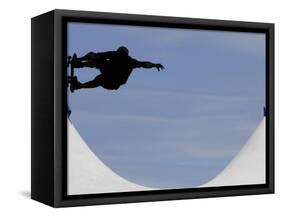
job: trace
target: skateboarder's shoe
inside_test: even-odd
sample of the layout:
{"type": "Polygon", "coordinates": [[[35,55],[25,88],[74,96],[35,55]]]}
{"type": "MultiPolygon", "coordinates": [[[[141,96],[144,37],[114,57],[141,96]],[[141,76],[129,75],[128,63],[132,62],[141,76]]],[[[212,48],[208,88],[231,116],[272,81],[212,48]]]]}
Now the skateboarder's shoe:
{"type": "Polygon", "coordinates": [[[74,53],[72,58],[71,61],[71,67],[76,68],[81,68],[82,67],[81,63],[78,59],[76,53],[74,53]]]}
{"type": "Polygon", "coordinates": [[[74,76],[70,81],[70,91],[73,93],[75,90],[80,89],[81,83],[78,81],[77,76],[74,76]]]}

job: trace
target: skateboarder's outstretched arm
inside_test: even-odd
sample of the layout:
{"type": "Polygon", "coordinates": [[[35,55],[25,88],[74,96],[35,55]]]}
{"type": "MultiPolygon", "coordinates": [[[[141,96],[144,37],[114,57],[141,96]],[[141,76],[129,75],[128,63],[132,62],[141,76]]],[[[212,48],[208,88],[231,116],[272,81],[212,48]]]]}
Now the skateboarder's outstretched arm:
{"type": "Polygon", "coordinates": [[[164,69],[164,66],[162,64],[158,63],[154,63],[147,61],[143,61],[133,60],[134,62],[135,67],[138,68],[153,68],[153,67],[157,68],[158,72],[159,71],[164,69]]]}

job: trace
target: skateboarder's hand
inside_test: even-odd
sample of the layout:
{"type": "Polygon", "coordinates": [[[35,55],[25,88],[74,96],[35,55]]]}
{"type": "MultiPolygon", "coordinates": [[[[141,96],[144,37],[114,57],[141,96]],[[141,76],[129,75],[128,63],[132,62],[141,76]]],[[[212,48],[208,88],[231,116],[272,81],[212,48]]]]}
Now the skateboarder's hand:
{"type": "Polygon", "coordinates": [[[164,66],[161,64],[155,64],[155,68],[156,67],[158,71],[163,70],[164,70],[164,66]]]}

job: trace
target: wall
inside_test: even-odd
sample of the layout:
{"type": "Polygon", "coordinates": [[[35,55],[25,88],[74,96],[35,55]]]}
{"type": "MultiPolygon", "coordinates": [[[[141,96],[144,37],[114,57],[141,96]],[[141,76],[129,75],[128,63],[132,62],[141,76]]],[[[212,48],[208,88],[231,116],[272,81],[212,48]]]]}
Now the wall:
{"type": "MultiPolygon", "coordinates": [[[[279,185],[276,185],[276,195],[245,196],[209,199],[175,201],[131,204],[61,209],[53,209],[28,199],[30,190],[30,57],[30,17],[56,8],[116,12],[163,15],[204,18],[269,22],[276,22],[276,84],[281,83],[281,78],[278,72],[280,68],[278,60],[280,52],[280,41],[281,31],[279,27],[281,22],[279,1],[253,1],[237,0],[225,1],[221,0],[204,1],[200,0],[192,1],[151,1],[147,0],[131,1],[110,1],[104,0],[96,1],[92,0],[78,1],[65,0],[57,1],[53,0],[43,1],[10,1],[1,1],[1,30],[0,39],[1,57],[1,89],[0,93],[1,105],[0,109],[1,119],[1,139],[0,165],[1,177],[0,181],[1,191],[0,203],[2,216],[22,215],[35,216],[157,216],[188,216],[244,216],[265,215],[269,212],[275,213],[279,208],[281,194],[279,185]]],[[[280,183],[280,166],[281,160],[279,156],[280,150],[280,134],[276,134],[276,183],[280,183]]],[[[276,112],[276,132],[281,128],[280,112],[276,112]]],[[[276,98],[276,111],[281,109],[280,99],[276,98]]],[[[276,93],[281,92],[281,87],[277,84],[276,93]]]]}

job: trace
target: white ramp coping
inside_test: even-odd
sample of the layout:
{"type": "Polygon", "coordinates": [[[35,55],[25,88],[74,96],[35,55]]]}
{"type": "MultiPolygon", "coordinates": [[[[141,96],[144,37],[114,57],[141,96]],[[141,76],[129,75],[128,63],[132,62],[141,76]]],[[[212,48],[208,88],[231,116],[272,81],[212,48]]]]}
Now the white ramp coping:
{"type": "Polygon", "coordinates": [[[265,150],[266,146],[265,135],[265,118],[263,118],[259,125],[247,142],[233,160],[226,167],[222,172],[213,179],[205,184],[198,187],[204,187],[227,186],[239,185],[256,184],[266,184],[265,159],[265,150]]]}
{"type": "MultiPolygon", "coordinates": [[[[68,121],[68,190],[68,195],[87,194],[136,191],[157,190],[155,189],[135,184],[121,177],[104,164],[90,149],[81,137],[70,121],[68,121]]],[[[204,184],[197,187],[205,187],[228,186],[254,184],[265,184],[265,117],[255,131],[234,159],[229,163],[223,171],[218,174],[215,178],[204,184]]]]}
{"type": "Polygon", "coordinates": [[[92,152],[88,146],[81,137],[70,121],[68,121],[68,163],[68,175],[67,179],[68,183],[68,187],[67,191],[68,195],[87,194],[104,193],[121,192],[136,191],[153,190],[153,189],[132,183],[121,177],[109,168],[92,152]]]}

